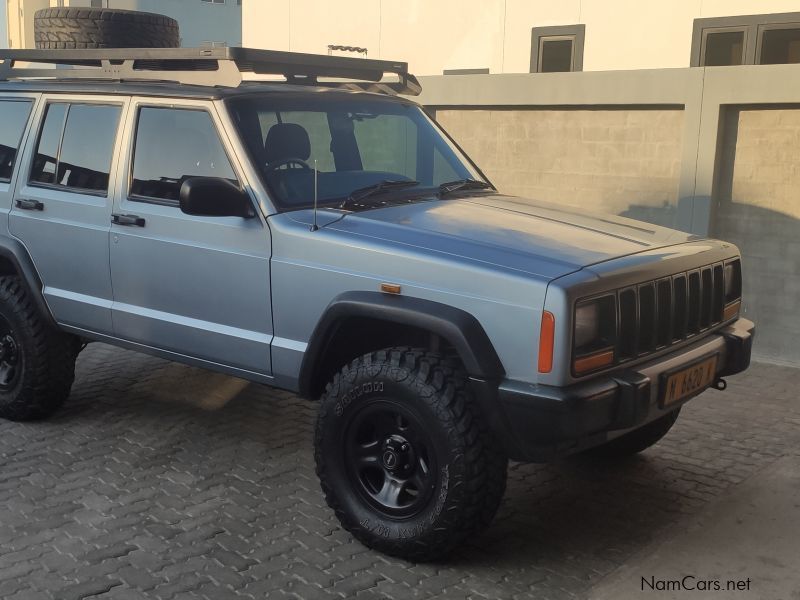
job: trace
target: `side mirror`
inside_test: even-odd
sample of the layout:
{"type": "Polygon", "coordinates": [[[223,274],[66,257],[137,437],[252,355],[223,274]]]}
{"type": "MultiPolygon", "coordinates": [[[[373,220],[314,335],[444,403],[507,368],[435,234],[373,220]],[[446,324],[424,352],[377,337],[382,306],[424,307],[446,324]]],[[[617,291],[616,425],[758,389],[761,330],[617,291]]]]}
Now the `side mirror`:
{"type": "Polygon", "coordinates": [[[179,205],[182,212],[189,215],[214,217],[237,216],[245,218],[253,218],[255,214],[250,197],[246,192],[227,179],[210,177],[192,177],[185,180],[180,188],[179,199],[179,205]]]}

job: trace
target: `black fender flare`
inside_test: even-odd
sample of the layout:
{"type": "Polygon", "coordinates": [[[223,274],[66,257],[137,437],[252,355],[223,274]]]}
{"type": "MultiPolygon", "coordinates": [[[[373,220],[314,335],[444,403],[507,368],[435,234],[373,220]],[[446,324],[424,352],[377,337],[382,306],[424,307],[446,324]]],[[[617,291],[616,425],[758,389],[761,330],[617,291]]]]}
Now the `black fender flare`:
{"type": "Polygon", "coordinates": [[[0,240],[0,257],[9,261],[27,289],[29,296],[45,320],[53,327],[58,327],[49,308],[46,303],[43,294],[43,285],[32,260],[22,243],[15,239],[3,236],[0,240]]]}
{"type": "Polygon", "coordinates": [[[298,383],[300,396],[311,398],[312,384],[317,369],[329,349],[329,343],[340,325],[349,318],[360,317],[416,327],[437,334],[451,344],[458,353],[469,376],[481,380],[497,380],[505,374],[502,364],[488,336],[478,320],[472,315],[464,310],[434,301],[418,298],[365,291],[354,291],[341,294],[332,300],[317,323],[303,358],[298,383]]]}

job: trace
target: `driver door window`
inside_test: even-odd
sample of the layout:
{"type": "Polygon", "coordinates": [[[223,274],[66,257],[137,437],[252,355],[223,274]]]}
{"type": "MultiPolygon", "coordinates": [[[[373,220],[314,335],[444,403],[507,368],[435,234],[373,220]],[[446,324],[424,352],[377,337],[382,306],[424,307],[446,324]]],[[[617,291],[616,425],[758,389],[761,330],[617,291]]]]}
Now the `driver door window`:
{"type": "Polygon", "coordinates": [[[144,107],[139,112],[134,153],[132,182],[130,192],[131,199],[177,205],[181,186],[185,180],[191,177],[217,177],[236,182],[236,178],[209,114],[203,110],[144,107]]]}

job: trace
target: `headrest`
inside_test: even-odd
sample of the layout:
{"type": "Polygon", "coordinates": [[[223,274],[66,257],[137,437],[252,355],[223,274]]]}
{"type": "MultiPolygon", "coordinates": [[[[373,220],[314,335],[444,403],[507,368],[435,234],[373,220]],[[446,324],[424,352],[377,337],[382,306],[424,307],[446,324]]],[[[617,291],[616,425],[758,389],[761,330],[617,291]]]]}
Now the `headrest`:
{"type": "Polygon", "coordinates": [[[305,161],[309,159],[311,150],[309,137],[307,132],[301,125],[290,123],[279,123],[270,127],[265,142],[265,156],[267,164],[291,158],[297,158],[305,161]]]}

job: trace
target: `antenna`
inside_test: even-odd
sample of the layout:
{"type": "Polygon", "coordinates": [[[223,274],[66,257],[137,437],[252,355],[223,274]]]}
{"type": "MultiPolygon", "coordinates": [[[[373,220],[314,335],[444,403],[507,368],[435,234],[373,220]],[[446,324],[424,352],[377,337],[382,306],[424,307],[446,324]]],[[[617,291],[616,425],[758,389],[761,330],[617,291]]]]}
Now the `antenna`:
{"type": "Polygon", "coordinates": [[[318,195],[318,178],[317,161],[315,158],[314,163],[314,193],[313,216],[313,223],[310,229],[312,231],[316,231],[319,229],[317,223],[317,217],[318,195]]]}

